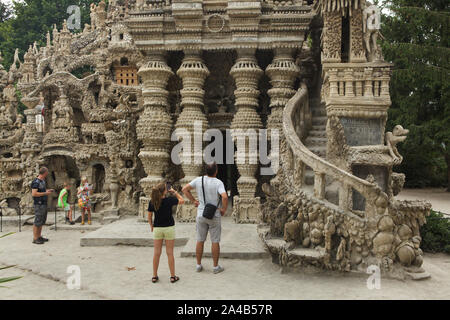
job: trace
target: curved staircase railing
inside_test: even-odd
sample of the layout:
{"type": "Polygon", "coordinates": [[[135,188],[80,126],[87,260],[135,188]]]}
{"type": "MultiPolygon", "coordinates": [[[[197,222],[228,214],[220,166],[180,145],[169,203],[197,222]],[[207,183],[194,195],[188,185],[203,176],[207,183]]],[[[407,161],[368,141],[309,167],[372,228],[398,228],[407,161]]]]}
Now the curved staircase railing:
{"type": "Polygon", "coordinates": [[[290,150],[293,162],[297,169],[298,175],[287,174],[293,186],[300,189],[304,183],[304,178],[305,166],[309,166],[314,172],[314,195],[318,200],[326,201],[325,197],[326,177],[328,176],[340,183],[339,198],[339,208],[345,211],[353,211],[350,207],[350,198],[352,189],[356,190],[365,198],[368,205],[373,204],[377,200],[380,195],[381,190],[375,184],[357,177],[347,172],[328,162],[308,149],[303,143],[301,139],[306,138],[308,127],[305,123],[305,119],[308,119],[309,105],[309,98],[308,89],[305,83],[302,83],[301,87],[291,100],[287,104],[284,110],[283,117],[283,129],[287,144],[290,150]]]}

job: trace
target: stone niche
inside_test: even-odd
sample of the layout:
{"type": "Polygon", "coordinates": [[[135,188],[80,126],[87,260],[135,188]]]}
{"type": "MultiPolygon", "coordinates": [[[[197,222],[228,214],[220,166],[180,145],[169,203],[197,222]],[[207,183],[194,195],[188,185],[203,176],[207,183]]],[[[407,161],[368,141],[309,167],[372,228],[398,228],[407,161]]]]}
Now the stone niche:
{"type": "Polygon", "coordinates": [[[343,127],[347,143],[350,146],[358,146],[379,145],[383,145],[383,119],[372,119],[352,118],[342,117],[340,120],[343,127]]]}
{"type": "MultiPolygon", "coordinates": [[[[388,186],[388,176],[389,172],[387,167],[380,166],[366,165],[352,165],[352,171],[354,175],[362,179],[367,179],[368,176],[371,175],[375,178],[375,181],[381,189],[385,192],[387,192],[388,186]]],[[[365,211],[366,201],[364,197],[357,191],[353,190],[353,210],[365,211]]]]}

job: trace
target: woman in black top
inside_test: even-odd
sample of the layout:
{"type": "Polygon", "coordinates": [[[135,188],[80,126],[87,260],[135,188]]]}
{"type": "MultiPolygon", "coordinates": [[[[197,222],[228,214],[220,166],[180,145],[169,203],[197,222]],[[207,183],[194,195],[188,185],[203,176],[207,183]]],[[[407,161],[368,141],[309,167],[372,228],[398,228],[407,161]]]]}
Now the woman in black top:
{"type": "Polygon", "coordinates": [[[168,258],[169,267],[171,274],[170,282],[175,283],[180,279],[175,274],[175,261],[173,251],[174,251],[175,235],[175,223],[172,212],[173,206],[185,204],[182,196],[175,191],[172,187],[169,188],[165,183],[161,183],[152,189],[151,203],[149,203],[148,214],[148,220],[151,227],[151,231],[153,232],[154,244],[153,273],[152,283],[155,283],[159,281],[158,272],[159,263],[164,240],[166,244],[166,251],[168,258]],[[166,197],[168,191],[176,196],[166,197]],[[153,212],[155,215],[155,219],[153,223],[153,212]]]}

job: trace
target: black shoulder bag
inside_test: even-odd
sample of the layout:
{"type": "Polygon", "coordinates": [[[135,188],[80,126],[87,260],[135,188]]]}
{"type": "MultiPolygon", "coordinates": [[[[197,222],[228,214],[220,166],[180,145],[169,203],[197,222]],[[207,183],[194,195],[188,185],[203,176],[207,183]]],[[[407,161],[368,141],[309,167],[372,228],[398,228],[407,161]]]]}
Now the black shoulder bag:
{"type": "Polygon", "coordinates": [[[218,207],[220,203],[220,198],[218,203],[217,206],[216,206],[212,204],[207,204],[206,201],[204,185],[204,177],[202,177],[202,182],[203,198],[205,203],[205,207],[203,213],[203,217],[207,219],[212,220],[215,216],[215,214],[218,209],[218,207]]]}

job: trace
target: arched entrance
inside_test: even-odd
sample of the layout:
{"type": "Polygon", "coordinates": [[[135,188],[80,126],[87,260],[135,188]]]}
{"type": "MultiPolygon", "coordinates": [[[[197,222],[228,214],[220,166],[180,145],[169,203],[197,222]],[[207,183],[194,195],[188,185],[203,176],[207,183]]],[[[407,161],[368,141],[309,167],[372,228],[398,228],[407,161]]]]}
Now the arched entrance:
{"type": "Polygon", "coordinates": [[[65,182],[70,183],[69,198],[69,202],[72,203],[76,201],[76,188],[81,183],[80,172],[73,157],[66,155],[51,155],[45,157],[46,166],[49,168],[49,174],[46,181],[47,185],[47,189],[53,189],[57,192],[48,198],[48,204],[49,210],[54,210],[57,206],[57,198],[60,192],[64,187],[65,182]]]}

